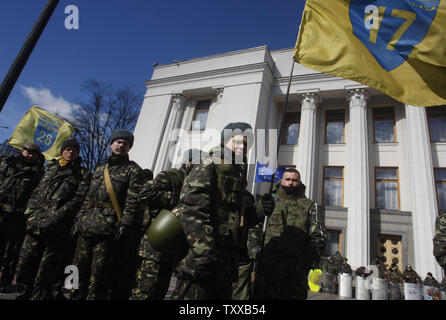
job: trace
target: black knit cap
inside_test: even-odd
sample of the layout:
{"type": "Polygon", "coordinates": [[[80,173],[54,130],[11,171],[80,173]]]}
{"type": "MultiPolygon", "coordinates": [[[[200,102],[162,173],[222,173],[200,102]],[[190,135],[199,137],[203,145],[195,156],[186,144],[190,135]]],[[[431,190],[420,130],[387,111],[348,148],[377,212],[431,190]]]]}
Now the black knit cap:
{"type": "Polygon", "coordinates": [[[253,134],[251,125],[247,123],[243,122],[237,122],[233,123],[230,123],[224,127],[221,133],[221,143],[224,144],[229,139],[233,136],[240,134],[247,136],[248,140],[248,148],[249,148],[253,141],[253,134]]]}
{"type": "Polygon", "coordinates": [[[65,140],[62,144],[60,151],[61,154],[66,148],[70,147],[77,150],[78,152],[80,151],[80,147],[76,139],[72,138],[71,139],[65,140]]]}
{"type": "Polygon", "coordinates": [[[133,146],[134,138],[133,134],[127,130],[122,129],[118,129],[113,132],[110,138],[110,144],[112,144],[115,140],[119,139],[123,139],[127,141],[129,144],[130,148],[133,146]]]}

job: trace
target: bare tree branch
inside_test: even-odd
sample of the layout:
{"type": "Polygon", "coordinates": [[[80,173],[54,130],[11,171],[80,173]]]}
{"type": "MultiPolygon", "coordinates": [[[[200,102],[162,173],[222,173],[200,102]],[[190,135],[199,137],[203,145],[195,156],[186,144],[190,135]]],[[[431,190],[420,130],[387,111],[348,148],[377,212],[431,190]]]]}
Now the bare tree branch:
{"type": "Polygon", "coordinates": [[[75,136],[81,147],[81,156],[85,165],[89,170],[93,170],[97,164],[105,160],[109,153],[109,139],[113,131],[117,129],[126,129],[132,132],[136,124],[137,119],[139,115],[143,95],[136,92],[128,86],[120,88],[114,88],[111,84],[93,79],[88,79],[83,83],[82,88],[87,94],[87,101],[77,100],[78,109],[73,112],[73,119],[72,124],[78,129],[75,136]]]}

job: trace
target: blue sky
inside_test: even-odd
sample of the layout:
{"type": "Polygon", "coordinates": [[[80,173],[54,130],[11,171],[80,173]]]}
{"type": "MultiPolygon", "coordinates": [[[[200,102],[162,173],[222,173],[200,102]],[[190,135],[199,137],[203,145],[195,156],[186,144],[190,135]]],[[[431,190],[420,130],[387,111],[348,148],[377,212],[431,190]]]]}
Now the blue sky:
{"type": "MultiPolygon", "coordinates": [[[[89,77],[118,86],[127,85],[144,94],[145,90],[144,81],[150,80],[153,70],[153,63],[165,64],[237,50],[266,45],[272,50],[294,47],[305,0],[284,0],[278,1],[254,0],[199,0],[177,1],[131,0],[123,1],[111,0],[79,1],[61,0],[0,114],[0,126],[8,126],[9,129],[0,128],[0,142],[10,137],[15,127],[31,105],[35,104],[50,111],[57,111],[62,114],[71,108],[76,98],[82,99],[81,83],[89,77]],[[65,6],[76,5],[79,11],[79,30],[66,30],[64,22],[68,15],[64,13],[65,6]]],[[[3,79],[48,0],[16,0],[0,2],[0,78],[3,79]]]]}

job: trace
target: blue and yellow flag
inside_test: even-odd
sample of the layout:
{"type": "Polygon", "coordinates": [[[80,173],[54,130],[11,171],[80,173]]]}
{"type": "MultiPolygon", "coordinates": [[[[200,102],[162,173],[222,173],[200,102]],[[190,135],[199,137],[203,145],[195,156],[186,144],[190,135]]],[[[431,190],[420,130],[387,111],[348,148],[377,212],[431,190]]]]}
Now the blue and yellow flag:
{"type": "Polygon", "coordinates": [[[36,106],[32,106],[26,113],[17,126],[8,142],[12,146],[21,149],[24,143],[29,142],[33,142],[39,146],[46,161],[60,158],[60,149],[63,142],[71,137],[75,127],[61,118],[50,113],[36,106]]]}
{"type": "MultiPolygon", "coordinates": [[[[255,182],[255,183],[262,182],[271,182],[274,169],[257,161],[256,169],[255,182]]],[[[286,168],[280,167],[276,169],[275,173],[274,182],[276,182],[280,180],[281,179],[286,168]]]]}
{"type": "Polygon", "coordinates": [[[295,61],[312,69],[355,81],[376,89],[403,103],[416,106],[430,106],[446,104],[446,0],[307,0],[294,52],[295,61]]]}

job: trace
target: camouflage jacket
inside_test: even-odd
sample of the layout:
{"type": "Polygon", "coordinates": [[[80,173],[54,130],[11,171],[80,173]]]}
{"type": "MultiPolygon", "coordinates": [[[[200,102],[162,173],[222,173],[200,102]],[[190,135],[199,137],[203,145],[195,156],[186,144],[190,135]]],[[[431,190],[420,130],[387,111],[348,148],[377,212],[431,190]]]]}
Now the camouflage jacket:
{"type": "Polygon", "coordinates": [[[416,283],[421,284],[422,282],[422,280],[418,274],[413,270],[405,270],[403,273],[403,278],[404,282],[409,283],[416,283]]]}
{"type": "Polygon", "coordinates": [[[81,209],[76,218],[76,223],[81,233],[88,236],[103,235],[111,235],[116,232],[118,225],[117,215],[113,206],[107,190],[104,178],[104,169],[107,162],[109,166],[109,173],[113,188],[118,201],[122,216],[122,223],[133,228],[136,228],[138,213],[138,204],[137,200],[142,181],[142,169],[134,162],[129,160],[128,155],[120,156],[112,154],[105,162],[97,166],[92,176],[90,186],[81,209]]]}
{"type": "Polygon", "coordinates": [[[324,265],[324,272],[329,273],[327,274],[337,275],[338,271],[337,265],[333,262],[332,263],[328,262],[328,263],[324,265]]]}
{"type": "Polygon", "coordinates": [[[446,271],[446,210],[442,210],[436,219],[435,226],[435,231],[433,241],[433,253],[437,261],[442,268],[446,271]]]}
{"type": "Polygon", "coordinates": [[[61,167],[57,160],[47,166],[45,173],[40,182],[32,194],[25,213],[27,220],[27,231],[35,234],[39,234],[43,233],[55,235],[68,235],[73,223],[74,218],[81,206],[89,186],[91,175],[87,169],[81,166],[81,160],[80,158],[61,167]]]}
{"type": "Polygon", "coordinates": [[[271,273],[271,276],[278,277],[279,275],[284,278],[290,273],[299,272],[307,274],[311,266],[317,264],[325,246],[325,243],[328,237],[321,219],[318,214],[315,202],[305,197],[302,186],[299,190],[297,194],[287,195],[281,186],[281,180],[275,186],[273,190],[273,197],[275,200],[275,207],[273,212],[269,218],[266,230],[261,269],[265,272],[271,273]]]}
{"type": "Polygon", "coordinates": [[[402,284],[403,282],[403,277],[400,271],[398,270],[388,270],[386,274],[386,279],[389,283],[391,282],[394,284],[402,284]]]}
{"type": "Polygon", "coordinates": [[[33,190],[39,182],[44,172],[43,160],[43,156],[34,163],[30,164],[26,164],[22,155],[14,155],[9,157],[5,157],[0,160],[0,201],[1,211],[7,213],[18,213],[22,214],[25,211],[27,203],[33,190]]]}
{"type": "MultiPolygon", "coordinates": [[[[238,257],[238,245],[244,240],[240,237],[239,230],[246,186],[245,165],[241,164],[224,163],[224,147],[217,147],[210,151],[209,156],[202,159],[201,163],[194,166],[185,180],[182,188],[178,205],[172,212],[177,215],[181,222],[189,245],[189,250],[186,256],[181,262],[179,268],[181,272],[194,277],[198,266],[204,266],[218,263],[219,256],[223,254],[236,262],[238,257]]],[[[245,221],[254,224],[258,222],[256,210],[245,210],[245,221]]],[[[230,268],[235,266],[226,266],[230,268]]]]}
{"type": "Polygon", "coordinates": [[[433,278],[426,277],[424,281],[423,282],[424,285],[427,286],[440,288],[440,284],[436,279],[432,277],[433,278]]]}
{"type": "MultiPolygon", "coordinates": [[[[155,179],[149,181],[142,186],[138,198],[143,209],[148,208],[148,210],[144,210],[144,214],[142,226],[147,232],[152,220],[162,209],[172,210],[177,205],[184,180],[189,171],[183,166],[178,169],[172,169],[167,171],[163,171],[158,174],[155,179]]],[[[148,240],[148,235],[146,231],[141,240],[138,253],[141,257],[156,259],[154,251],[151,247],[148,240]]]]}

